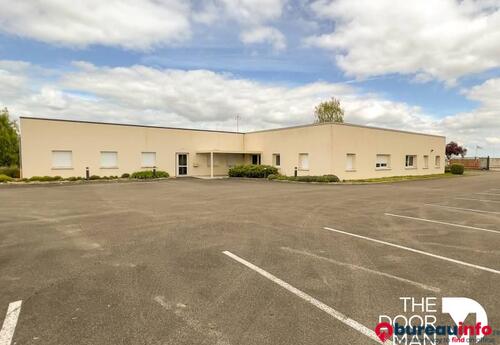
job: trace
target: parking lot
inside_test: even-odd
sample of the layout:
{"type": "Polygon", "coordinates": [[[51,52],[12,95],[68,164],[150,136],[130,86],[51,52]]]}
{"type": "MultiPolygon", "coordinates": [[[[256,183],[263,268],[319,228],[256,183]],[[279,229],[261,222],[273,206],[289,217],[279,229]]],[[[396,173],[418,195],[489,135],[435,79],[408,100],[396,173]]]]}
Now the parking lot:
{"type": "Polygon", "coordinates": [[[401,296],[470,297],[482,305],[494,330],[500,329],[500,173],[489,172],[467,177],[371,185],[320,185],[232,179],[220,180],[176,179],[159,182],[149,182],[0,188],[0,304],[0,345],[17,344],[260,344],[375,344],[374,328],[380,315],[401,315],[401,296]]]}

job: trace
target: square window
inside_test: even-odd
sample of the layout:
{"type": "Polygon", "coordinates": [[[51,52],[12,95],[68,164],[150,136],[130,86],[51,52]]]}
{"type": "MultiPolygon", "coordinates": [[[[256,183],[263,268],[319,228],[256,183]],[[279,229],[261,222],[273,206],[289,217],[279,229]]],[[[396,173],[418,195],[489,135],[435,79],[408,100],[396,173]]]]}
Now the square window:
{"type": "Polygon", "coordinates": [[[53,151],[52,152],[52,168],[57,169],[71,169],[72,167],[72,151],[55,150],[53,151]]]}
{"type": "Polygon", "coordinates": [[[117,152],[115,151],[101,151],[101,168],[117,168],[118,166],[118,161],[117,152]]]}
{"type": "Polygon", "coordinates": [[[141,167],[146,168],[151,168],[156,166],[156,152],[142,152],[141,157],[141,167]]]}
{"type": "Polygon", "coordinates": [[[390,155],[386,154],[377,154],[376,157],[376,169],[384,170],[385,169],[390,169],[390,155]]]}
{"type": "Polygon", "coordinates": [[[406,155],[405,164],[406,168],[415,168],[417,167],[416,162],[417,164],[417,156],[415,155],[406,155]]]}

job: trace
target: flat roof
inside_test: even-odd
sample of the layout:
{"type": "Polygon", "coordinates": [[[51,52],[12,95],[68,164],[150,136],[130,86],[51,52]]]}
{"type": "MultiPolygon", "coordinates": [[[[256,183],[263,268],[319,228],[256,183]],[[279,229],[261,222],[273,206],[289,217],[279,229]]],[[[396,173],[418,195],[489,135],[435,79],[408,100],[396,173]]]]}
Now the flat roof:
{"type": "Polygon", "coordinates": [[[50,118],[32,117],[20,116],[20,119],[40,120],[45,121],[67,122],[74,123],[92,124],[103,125],[126,126],[131,127],[154,128],[160,129],[181,130],[197,131],[210,132],[229,133],[234,134],[244,134],[243,132],[229,131],[218,130],[198,129],[191,128],[173,127],[162,126],[146,125],[135,124],[117,123],[104,122],[92,121],[76,120],[60,119],[50,118]]]}
{"type": "Polygon", "coordinates": [[[285,130],[309,127],[328,125],[347,126],[371,129],[389,131],[409,134],[430,136],[444,138],[446,136],[433,134],[386,128],[347,123],[335,123],[331,122],[323,123],[315,123],[284,127],[245,132],[227,131],[220,130],[198,129],[191,128],[171,127],[134,124],[118,123],[102,122],[94,121],[74,120],[50,118],[32,117],[21,116],[20,119],[26,119],[48,121],[52,121],[67,122],[89,124],[105,125],[126,126],[133,127],[152,128],[176,130],[200,131],[205,132],[227,133],[234,134],[246,134],[285,130]]]}
{"type": "Polygon", "coordinates": [[[402,130],[371,126],[362,125],[349,123],[344,123],[326,122],[324,123],[317,123],[300,125],[268,129],[246,132],[247,133],[256,133],[285,130],[301,128],[328,125],[346,126],[363,128],[388,131],[405,133],[408,134],[421,135],[437,137],[446,138],[442,135],[432,134],[402,130]]]}

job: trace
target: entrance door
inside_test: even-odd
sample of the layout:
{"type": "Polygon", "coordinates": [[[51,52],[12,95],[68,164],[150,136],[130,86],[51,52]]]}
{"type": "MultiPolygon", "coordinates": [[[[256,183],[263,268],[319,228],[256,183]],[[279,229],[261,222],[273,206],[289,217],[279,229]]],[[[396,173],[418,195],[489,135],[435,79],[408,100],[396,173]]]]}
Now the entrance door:
{"type": "Polygon", "coordinates": [[[255,165],[260,165],[261,163],[260,154],[253,154],[252,157],[252,164],[255,165]]]}
{"type": "Polygon", "coordinates": [[[177,154],[177,176],[186,176],[188,173],[188,154],[178,153],[177,154]]]}

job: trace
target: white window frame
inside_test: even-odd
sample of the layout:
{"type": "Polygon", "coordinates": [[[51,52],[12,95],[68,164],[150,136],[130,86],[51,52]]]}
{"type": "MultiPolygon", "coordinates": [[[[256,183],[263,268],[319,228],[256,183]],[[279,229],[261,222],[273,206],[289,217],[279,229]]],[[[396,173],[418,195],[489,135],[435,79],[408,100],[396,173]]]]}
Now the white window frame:
{"type": "Polygon", "coordinates": [[[356,171],[356,154],[352,153],[347,153],[346,156],[346,164],[345,171],[356,171]],[[349,167],[349,161],[351,157],[351,163],[349,167]]]}
{"type": "Polygon", "coordinates": [[[309,160],[309,153],[299,153],[298,158],[298,169],[303,171],[307,171],[310,169],[309,160]],[[304,162],[302,158],[303,157],[307,158],[306,159],[305,162],[308,164],[303,164],[304,162]]]}
{"type": "Polygon", "coordinates": [[[144,168],[152,168],[156,167],[156,152],[150,151],[145,151],[141,152],[141,167],[144,168]],[[154,160],[153,164],[147,164],[147,161],[145,164],[145,155],[154,155],[154,160]]]}
{"type": "Polygon", "coordinates": [[[100,151],[101,156],[100,157],[100,168],[103,169],[118,169],[118,151],[100,151]],[[116,158],[116,164],[112,166],[110,165],[103,165],[103,154],[115,154],[116,158]]]}
{"type": "Polygon", "coordinates": [[[440,155],[436,155],[434,160],[435,168],[440,168],[441,166],[441,157],[440,155]]]}
{"type": "Polygon", "coordinates": [[[376,154],[376,158],[375,167],[376,170],[390,170],[391,168],[391,155],[389,154],[376,154]],[[379,162],[379,157],[381,157],[382,156],[387,157],[387,162],[385,163],[379,162]],[[386,164],[384,165],[381,164],[386,164]]]}
{"type": "Polygon", "coordinates": [[[72,150],[52,150],[52,169],[55,170],[68,170],[73,169],[73,154],[72,150]],[[54,162],[55,154],[57,154],[58,153],[69,153],[69,164],[67,165],[55,165],[54,162]]]}
{"type": "Polygon", "coordinates": [[[273,165],[277,167],[280,167],[281,165],[281,157],[280,153],[274,153],[273,156],[273,165]],[[278,165],[278,161],[279,159],[279,163],[278,165]]]}
{"type": "Polygon", "coordinates": [[[423,169],[428,169],[429,167],[429,155],[424,155],[423,158],[423,169]]]}
{"type": "Polygon", "coordinates": [[[408,169],[417,169],[417,155],[406,155],[405,158],[405,168],[408,169]],[[412,165],[408,165],[410,159],[411,157],[412,165]]]}

